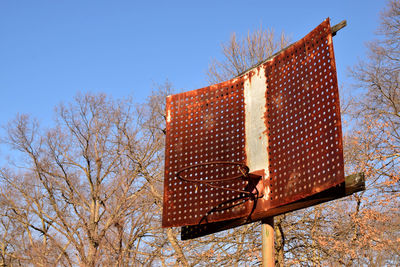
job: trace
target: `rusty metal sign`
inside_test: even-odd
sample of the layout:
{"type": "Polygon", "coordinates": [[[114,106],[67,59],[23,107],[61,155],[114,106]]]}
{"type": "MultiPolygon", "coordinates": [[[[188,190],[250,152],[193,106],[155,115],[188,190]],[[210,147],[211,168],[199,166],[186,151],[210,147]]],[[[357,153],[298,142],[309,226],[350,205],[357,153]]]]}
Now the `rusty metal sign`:
{"type": "Polygon", "coordinates": [[[343,156],[340,109],[338,90],[330,24],[328,18],[305,37],[241,76],[226,82],[197,90],[169,96],[167,100],[167,115],[163,219],[163,227],[184,226],[205,227],[209,225],[236,220],[243,222],[258,220],[266,216],[272,216],[271,212],[277,208],[311,196],[336,186],[344,181],[343,156]]]}
{"type": "MultiPolygon", "coordinates": [[[[243,79],[236,80],[185,93],[169,96],[167,100],[167,128],[164,197],[163,226],[197,225],[200,221],[205,222],[224,220],[228,218],[237,218],[243,216],[246,211],[246,206],[240,205],[229,209],[211,212],[215,207],[220,205],[224,209],[224,201],[228,207],[242,202],[242,193],[234,191],[220,190],[203,183],[193,183],[179,179],[178,172],[184,169],[200,163],[219,162],[246,163],[245,142],[245,119],[243,87],[243,79]]],[[[197,180],[206,180],[210,181],[238,175],[240,171],[234,164],[211,164],[195,167],[183,172],[182,176],[197,180]]],[[[216,182],[218,186],[244,191],[247,185],[245,180],[238,179],[230,181],[216,182]]]]}

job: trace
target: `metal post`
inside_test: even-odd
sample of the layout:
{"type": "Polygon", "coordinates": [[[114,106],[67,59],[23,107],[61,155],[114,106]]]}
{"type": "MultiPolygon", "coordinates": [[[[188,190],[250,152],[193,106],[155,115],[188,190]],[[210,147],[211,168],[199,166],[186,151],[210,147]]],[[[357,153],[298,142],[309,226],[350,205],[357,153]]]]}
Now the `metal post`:
{"type": "Polygon", "coordinates": [[[267,218],[262,220],[262,266],[265,267],[274,267],[275,265],[275,261],[274,254],[275,250],[274,245],[274,221],[273,217],[269,217],[267,218]]]}

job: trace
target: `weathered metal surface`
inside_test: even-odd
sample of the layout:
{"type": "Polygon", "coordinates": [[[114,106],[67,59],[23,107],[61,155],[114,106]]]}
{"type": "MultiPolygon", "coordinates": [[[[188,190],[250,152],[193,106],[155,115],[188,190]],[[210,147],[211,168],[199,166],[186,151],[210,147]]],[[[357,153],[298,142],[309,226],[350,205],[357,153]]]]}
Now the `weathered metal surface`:
{"type": "MultiPolygon", "coordinates": [[[[217,222],[237,219],[242,223],[260,219],[271,214],[277,208],[313,195],[344,182],[341,123],[339,99],[330,25],[328,19],[305,37],[252,70],[233,80],[201,89],[167,97],[167,125],[163,223],[163,227],[206,224],[219,226],[217,222]],[[228,162],[247,165],[250,173],[254,174],[250,180],[236,164],[209,164],[212,162],[228,162]],[[229,179],[225,181],[211,182],[222,179],[229,179]],[[184,175],[184,180],[177,177],[184,175]]],[[[193,226],[184,228],[189,232],[208,226],[193,226]]]]}
{"type": "MultiPolygon", "coordinates": [[[[240,205],[230,208],[235,204],[243,202],[241,192],[230,190],[222,190],[209,186],[204,183],[191,183],[178,178],[176,173],[185,168],[204,163],[220,161],[246,164],[245,141],[245,127],[244,122],[245,116],[243,90],[243,79],[239,78],[231,81],[197,90],[170,96],[167,99],[167,110],[166,157],[164,191],[163,227],[189,225],[235,218],[245,216],[246,210],[246,205],[240,205]],[[217,206],[221,209],[210,213],[217,206]]],[[[192,168],[181,174],[188,179],[211,181],[240,175],[240,169],[236,165],[222,164],[211,164],[192,168]]],[[[241,179],[213,183],[213,185],[242,191],[247,190],[248,182],[241,179]]]]}
{"type": "Polygon", "coordinates": [[[334,186],[344,181],[343,153],[340,109],[336,70],[330,25],[328,20],[326,20],[305,37],[266,63],[267,89],[266,93],[267,105],[266,119],[269,144],[268,148],[269,158],[269,169],[271,185],[271,207],[275,207],[289,203],[322,191],[334,186]]]}

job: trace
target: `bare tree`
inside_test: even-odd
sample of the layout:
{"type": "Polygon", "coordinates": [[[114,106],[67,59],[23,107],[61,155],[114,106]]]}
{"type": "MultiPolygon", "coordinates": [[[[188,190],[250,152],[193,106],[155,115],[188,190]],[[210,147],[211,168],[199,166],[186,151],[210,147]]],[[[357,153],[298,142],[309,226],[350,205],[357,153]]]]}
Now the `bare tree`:
{"type": "MultiPolygon", "coordinates": [[[[350,130],[345,133],[345,155],[346,169],[347,173],[364,172],[367,179],[366,191],[354,195],[349,198],[322,205],[330,211],[328,212],[321,210],[321,217],[312,224],[315,230],[313,235],[306,231],[300,231],[308,237],[300,241],[296,238],[297,248],[291,251],[288,255],[294,264],[317,265],[318,262],[326,265],[331,263],[347,266],[397,266],[400,261],[399,247],[400,235],[400,211],[399,207],[400,195],[399,175],[400,171],[399,127],[400,123],[399,55],[400,1],[389,1],[387,7],[381,14],[381,24],[378,31],[379,39],[368,44],[369,49],[366,60],[362,61],[350,71],[357,84],[357,93],[347,111],[353,118],[349,123],[350,130]],[[307,251],[315,251],[314,255],[307,255],[307,251]],[[316,247],[308,246],[313,243],[316,247]],[[315,254],[317,262],[313,260],[315,254]]],[[[298,228],[303,224],[296,224],[298,228]]]]}
{"type": "Polygon", "coordinates": [[[236,33],[233,33],[229,41],[221,44],[222,52],[224,59],[220,61],[215,59],[211,63],[207,72],[208,80],[211,84],[228,80],[238,75],[261,62],[271,56],[276,52],[286,47],[289,42],[289,38],[282,32],[278,37],[272,29],[264,30],[261,25],[260,28],[253,32],[248,32],[247,36],[240,38],[237,37],[236,33]]]}
{"type": "Polygon", "coordinates": [[[377,33],[379,38],[369,43],[367,58],[352,69],[351,74],[358,83],[357,86],[360,92],[353,106],[354,126],[353,132],[349,133],[347,141],[347,152],[350,168],[364,171],[368,179],[367,191],[355,197],[355,206],[351,215],[351,223],[354,234],[349,245],[349,250],[357,251],[364,250],[364,257],[358,259],[358,263],[377,266],[395,264],[400,262],[399,244],[400,230],[400,211],[399,207],[400,199],[400,137],[399,133],[400,119],[400,52],[400,1],[392,0],[381,14],[381,23],[377,33]]]}
{"type": "Polygon", "coordinates": [[[5,250],[13,243],[2,244],[2,255],[23,262],[30,262],[36,265],[61,265],[71,266],[76,265],[93,266],[115,264],[122,266],[143,263],[152,250],[149,246],[144,245],[153,226],[152,220],[157,209],[154,201],[148,197],[148,181],[144,174],[153,168],[154,160],[162,145],[159,135],[143,135],[139,126],[141,114],[134,106],[130,100],[114,101],[104,95],[89,95],[77,96],[74,104],[67,106],[62,105],[57,108],[57,119],[56,126],[46,131],[41,130],[38,123],[26,116],[19,116],[9,124],[6,142],[22,154],[23,159],[16,162],[15,168],[4,168],[0,170],[1,186],[0,196],[5,208],[2,223],[2,234],[7,235],[11,226],[16,224],[21,230],[18,236],[12,237],[22,251],[5,250]]]}

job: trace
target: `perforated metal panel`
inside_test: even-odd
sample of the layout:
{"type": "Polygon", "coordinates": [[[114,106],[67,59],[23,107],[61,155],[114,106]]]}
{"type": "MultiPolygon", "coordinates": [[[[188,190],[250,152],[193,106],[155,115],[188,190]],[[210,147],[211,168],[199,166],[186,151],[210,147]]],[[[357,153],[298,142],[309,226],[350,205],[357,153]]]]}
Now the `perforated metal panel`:
{"type": "MultiPolygon", "coordinates": [[[[235,218],[244,216],[246,209],[244,204],[227,209],[223,209],[243,202],[241,193],[229,190],[219,190],[202,183],[190,183],[177,178],[177,173],[184,168],[203,163],[220,161],[236,163],[246,163],[245,146],[244,111],[243,82],[241,78],[236,80],[189,92],[174,95],[167,97],[167,126],[165,175],[164,192],[164,207],[163,226],[175,226],[197,224],[201,221],[206,222],[230,218],[235,218]],[[218,206],[220,210],[207,214],[218,206]]],[[[193,179],[210,181],[228,177],[240,176],[240,170],[236,165],[226,164],[212,164],[190,169],[182,174],[188,179],[193,179]]],[[[214,183],[214,185],[240,190],[246,190],[248,182],[241,179],[231,181],[214,183]]]]}
{"type": "Polygon", "coordinates": [[[208,223],[224,221],[241,218],[240,223],[257,220],[267,214],[271,216],[271,210],[279,212],[276,208],[296,201],[333,187],[344,181],[342,140],[339,99],[330,25],[327,19],[304,38],[240,77],[224,83],[167,97],[167,123],[163,221],[163,227],[191,225],[196,228],[185,228],[187,232],[209,231],[207,227],[208,223]],[[245,165],[254,175],[246,176],[239,164],[245,165]],[[218,181],[230,177],[237,177],[226,181],[218,181]]]}
{"type": "Polygon", "coordinates": [[[271,206],[275,207],[281,205],[289,203],[329,188],[344,181],[342,141],[340,108],[331,32],[329,21],[326,20],[303,39],[276,56],[273,60],[266,63],[267,88],[266,95],[268,104],[266,113],[269,141],[268,151],[269,155],[269,166],[271,185],[271,206]]]}

